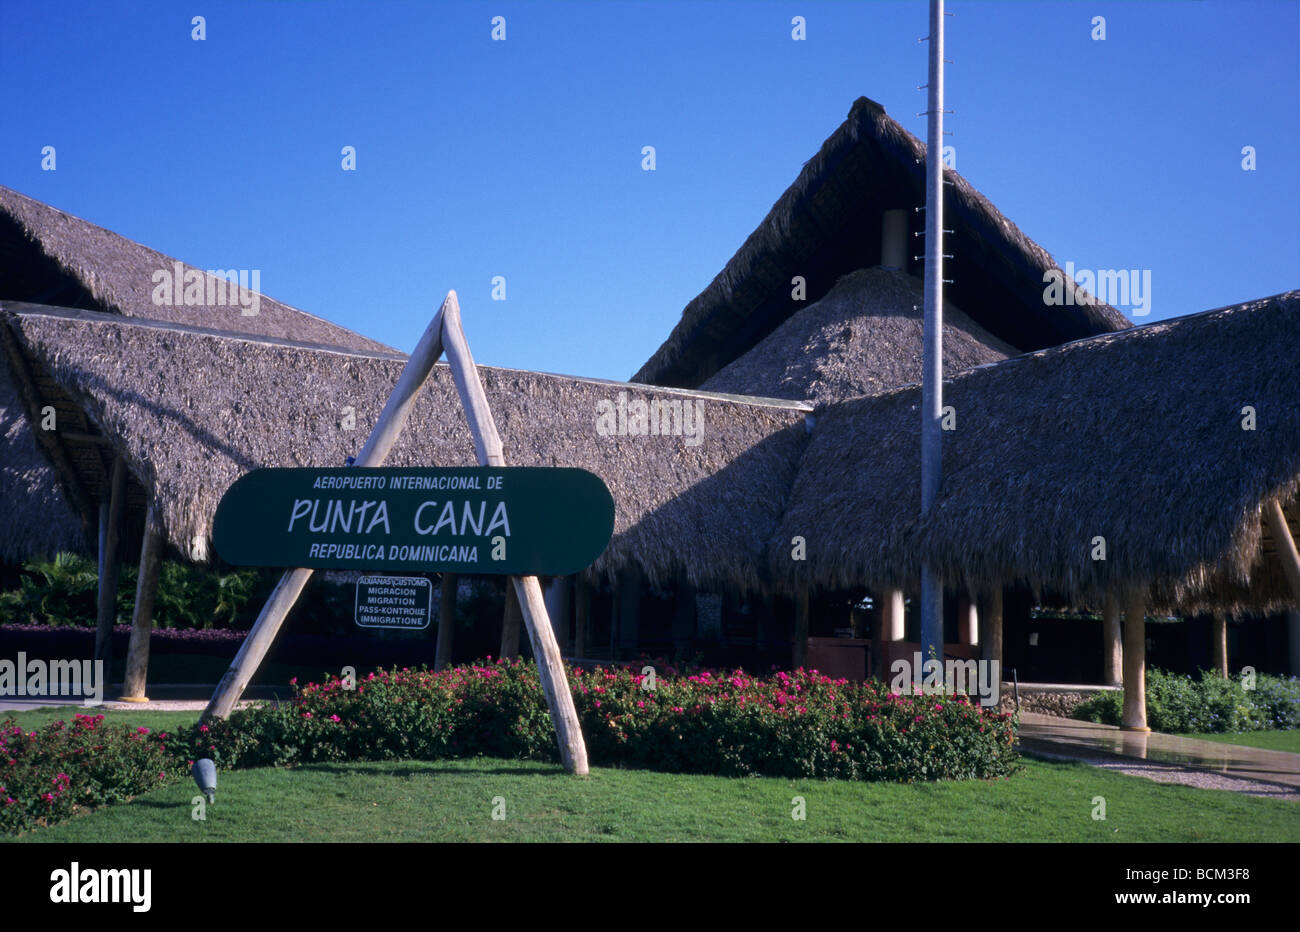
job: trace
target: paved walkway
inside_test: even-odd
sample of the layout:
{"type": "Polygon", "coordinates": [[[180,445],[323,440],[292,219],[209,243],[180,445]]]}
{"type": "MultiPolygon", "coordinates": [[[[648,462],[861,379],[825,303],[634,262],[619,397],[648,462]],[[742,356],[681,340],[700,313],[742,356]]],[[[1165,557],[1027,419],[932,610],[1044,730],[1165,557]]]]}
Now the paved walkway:
{"type": "MultiPolygon", "coordinates": [[[[123,691],[120,683],[106,690],[103,703],[94,708],[116,710],[130,709],[162,711],[181,710],[204,710],[215,688],[216,684],[155,684],[148,687],[149,702],[131,703],[114,701],[123,691]]],[[[90,711],[90,707],[83,707],[81,700],[43,697],[24,697],[0,696],[0,718],[8,711],[26,711],[46,707],[67,707],[80,711],[90,711]]],[[[240,708],[251,701],[279,699],[285,701],[291,698],[292,692],[288,687],[270,687],[254,686],[246,689],[240,703],[240,708]]]]}
{"type": "Polygon", "coordinates": [[[1099,766],[1156,780],[1300,801],[1300,754],[1254,748],[1156,733],[1125,732],[1116,727],[1033,713],[1022,713],[1019,741],[1022,751],[1035,755],[1084,761],[1099,766]]]}

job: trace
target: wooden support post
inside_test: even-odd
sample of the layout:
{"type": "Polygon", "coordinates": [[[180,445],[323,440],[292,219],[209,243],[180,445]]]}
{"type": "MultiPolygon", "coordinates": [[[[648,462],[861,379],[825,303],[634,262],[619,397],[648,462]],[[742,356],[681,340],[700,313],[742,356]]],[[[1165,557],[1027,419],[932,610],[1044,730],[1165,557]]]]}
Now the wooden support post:
{"type": "Polygon", "coordinates": [[[1300,677],[1300,610],[1289,612],[1287,624],[1289,651],[1289,667],[1291,675],[1300,677]]]}
{"type": "Polygon", "coordinates": [[[1224,614],[1217,612],[1212,616],[1211,629],[1213,660],[1215,672],[1220,676],[1225,678],[1229,676],[1229,660],[1228,651],[1227,620],[1224,614]]]}
{"type": "Polygon", "coordinates": [[[674,652],[679,657],[684,657],[689,650],[695,633],[696,617],[696,606],[695,593],[684,574],[678,577],[673,596],[674,601],[671,628],[674,652]]]}
{"type": "Polygon", "coordinates": [[[979,600],[978,606],[980,634],[979,639],[982,659],[990,663],[996,660],[1000,677],[1003,664],[1003,595],[1001,586],[996,586],[979,600]]]}
{"type": "Polygon", "coordinates": [[[905,614],[904,595],[901,589],[887,589],[885,593],[882,605],[883,621],[883,639],[888,642],[905,641],[905,614]]]}
{"type": "Polygon", "coordinates": [[[792,667],[797,670],[807,665],[810,608],[808,587],[800,584],[794,595],[794,608],[795,612],[794,623],[792,659],[792,667]]]}
{"type": "Polygon", "coordinates": [[[439,625],[434,666],[435,672],[444,669],[452,663],[456,618],[456,608],[458,588],[458,578],[455,574],[444,573],[441,578],[439,612],[439,625]]]}
{"type": "Polygon", "coordinates": [[[1278,558],[1282,564],[1296,601],[1300,605],[1300,552],[1287,524],[1283,508],[1278,500],[1272,499],[1264,505],[1264,514],[1275,544],[1278,558]]]}
{"type": "Polygon", "coordinates": [[[870,678],[883,681],[885,677],[884,621],[885,603],[880,594],[882,590],[873,587],[873,609],[869,634],[871,643],[870,650],[870,666],[868,673],[870,678]]]}
{"type": "Polygon", "coordinates": [[[620,576],[616,573],[611,584],[609,642],[609,657],[612,662],[618,658],[619,633],[620,627],[621,591],[620,576]]]}
{"type": "Polygon", "coordinates": [[[1113,589],[1107,591],[1104,598],[1103,615],[1103,684],[1110,686],[1120,686],[1123,681],[1123,653],[1121,627],[1121,607],[1119,598],[1113,589]]]}
{"type": "MultiPolygon", "coordinates": [[[[572,773],[585,776],[589,771],[586,748],[563,661],[546,610],[539,583],[535,576],[511,577],[526,626],[547,704],[556,732],[560,755],[565,769],[572,773]]],[[[446,349],[480,465],[505,466],[501,442],[480,380],[462,330],[456,297],[453,291],[444,302],[446,349]]]]}
{"type": "Polygon", "coordinates": [[[126,471],[124,462],[120,454],[114,456],[111,474],[108,506],[100,509],[101,525],[100,537],[101,545],[97,609],[97,624],[94,659],[104,661],[103,677],[111,677],[113,628],[116,617],[116,601],[120,560],[119,550],[121,515],[124,506],[126,471]]]}
{"type": "Polygon", "coordinates": [[[619,614],[618,649],[620,657],[636,656],[639,641],[640,604],[642,592],[642,574],[638,565],[632,564],[621,574],[619,592],[620,599],[619,614]]]}
{"type": "Polygon", "coordinates": [[[570,641],[570,611],[572,582],[571,577],[554,577],[544,591],[548,616],[551,620],[557,642],[559,644],[562,656],[567,653],[570,641]]]}
{"type": "Polygon", "coordinates": [[[1125,603],[1123,665],[1123,688],[1122,731],[1150,732],[1146,717],[1145,690],[1145,599],[1142,590],[1134,590],[1127,595],[1125,603]]]}
{"type": "MultiPolygon", "coordinates": [[[[202,720],[228,717],[264,658],[285,619],[314,571],[307,568],[295,568],[286,572],[271,594],[228,670],[219,684],[202,716],[202,720]]],[[[442,353],[443,322],[449,309],[457,306],[455,291],[449,293],[408,360],[365,445],[355,461],[360,468],[381,466],[398,437],[413,407],[419,392],[442,353]]]]}
{"type": "Polygon", "coordinates": [[[585,658],[589,649],[590,639],[591,599],[591,586],[584,575],[579,574],[575,579],[574,605],[575,624],[574,653],[576,657],[585,658]]]}
{"type": "Polygon", "coordinates": [[[146,687],[153,611],[161,561],[162,533],[156,510],[152,505],[147,510],[142,543],[131,631],[126,663],[122,701],[135,702],[147,702],[146,687]]]}
{"type": "Polygon", "coordinates": [[[975,646],[979,644],[979,614],[977,604],[967,595],[961,595],[958,601],[957,631],[959,644],[970,646],[975,646]]]}
{"type": "Polygon", "coordinates": [[[502,659],[511,660],[519,656],[520,626],[522,619],[520,605],[513,586],[507,582],[505,593],[505,603],[503,617],[501,642],[499,655],[502,659]]]}

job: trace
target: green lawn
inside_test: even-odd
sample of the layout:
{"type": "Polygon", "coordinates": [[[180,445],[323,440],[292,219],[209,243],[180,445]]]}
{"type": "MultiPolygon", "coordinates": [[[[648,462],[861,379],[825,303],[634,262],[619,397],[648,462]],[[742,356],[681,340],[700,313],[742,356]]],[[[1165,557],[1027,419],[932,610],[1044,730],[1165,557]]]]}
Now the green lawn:
{"type": "Polygon", "coordinates": [[[14,712],[0,711],[0,721],[10,718],[26,730],[35,730],[58,720],[71,721],[73,714],[104,714],[106,723],[122,723],[137,727],[142,726],[157,730],[175,731],[198,720],[201,711],[157,711],[132,709],[117,711],[99,708],[63,707],[46,707],[28,711],[14,712]]]}
{"type": "MultiPolygon", "coordinates": [[[[195,787],[187,780],[150,792],[125,805],[109,807],[17,839],[37,842],[206,841],[877,841],[1300,841],[1300,804],[1157,783],[1073,763],[1026,760],[1026,771],[1006,780],[904,785],[769,778],[726,778],[598,768],[586,779],[572,778],[553,765],[479,758],[458,761],[361,763],[221,772],[217,798],[203,822],[190,819],[195,787]],[[806,821],[791,818],[795,795],[805,798],[806,821]],[[1106,799],[1107,820],[1091,818],[1097,795],[1106,799]],[[504,798],[505,819],[491,818],[495,796],[504,798]]],[[[171,730],[195,721],[199,712],[105,711],[106,720],[171,730]]],[[[15,715],[20,724],[31,729],[70,714],[64,709],[42,709],[15,715]]]]}
{"type": "Polygon", "coordinates": [[[1229,744],[1272,750],[1300,753],[1300,730],[1273,730],[1239,733],[1199,733],[1179,735],[1183,737],[1206,740],[1229,744]]]}

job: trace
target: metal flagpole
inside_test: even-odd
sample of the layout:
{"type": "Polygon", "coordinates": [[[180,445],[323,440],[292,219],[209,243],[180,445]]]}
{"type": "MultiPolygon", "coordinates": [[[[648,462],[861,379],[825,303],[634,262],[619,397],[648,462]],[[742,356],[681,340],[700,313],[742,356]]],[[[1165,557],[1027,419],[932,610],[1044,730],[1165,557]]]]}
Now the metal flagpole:
{"type": "MultiPolygon", "coordinates": [[[[941,484],[942,407],[943,207],[943,106],[944,0],[930,0],[926,176],[926,248],[924,272],[924,335],[923,339],[921,505],[922,516],[931,508],[941,484]]],[[[929,566],[921,566],[921,645],[923,665],[932,658],[943,663],[943,589],[929,566]]],[[[918,682],[923,676],[923,670],[912,671],[918,682]]]]}

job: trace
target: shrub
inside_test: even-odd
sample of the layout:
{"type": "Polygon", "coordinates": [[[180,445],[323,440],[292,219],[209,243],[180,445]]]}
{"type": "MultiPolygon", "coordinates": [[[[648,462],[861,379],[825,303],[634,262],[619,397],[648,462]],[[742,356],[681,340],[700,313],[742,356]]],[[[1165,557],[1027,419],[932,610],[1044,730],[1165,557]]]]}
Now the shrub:
{"type": "MultiPolygon", "coordinates": [[[[23,565],[18,589],[0,594],[0,619],[17,623],[40,622],[56,626],[93,626],[96,622],[98,581],[96,561],[78,554],[60,553],[52,560],[30,560],[23,565]]],[[[171,561],[161,562],[154,611],[154,625],[160,628],[203,628],[231,624],[251,597],[258,573],[250,569],[224,573],[171,561]]],[[[129,622],[133,611],[137,570],[132,564],[121,567],[116,602],[117,620],[129,622]]]]}
{"type": "MultiPolygon", "coordinates": [[[[963,696],[899,696],[877,683],[850,683],[807,671],[756,678],[739,671],[723,676],[706,672],[685,676],[659,676],[656,689],[642,689],[642,678],[627,669],[570,670],[570,680],[589,753],[593,762],[679,772],[900,781],[996,777],[1015,771],[1014,723],[1009,716],[974,706],[963,696]]],[[[338,678],[303,687],[288,705],[247,708],[192,732],[189,756],[206,755],[225,768],[326,761],[485,756],[556,761],[559,755],[535,666],[529,662],[464,665],[435,674],[424,670],[379,671],[347,690],[338,678]]]]}
{"type": "Polygon", "coordinates": [[[103,724],[103,715],[75,715],[71,724],[58,720],[38,731],[25,731],[8,719],[0,728],[0,831],[11,833],[58,821],[81,810],[119,802],[157,786],[182,769],[168,747],[169,737],[166,732],[154,734],[147,728],[103,724]]]}
{"type": "Polygon", "coordinates": [[[74,553],[58,553],[53,560],[36,559],[24,563],[17,590],[0,594],[0,610],[6,620],[22,623],[32,620],[40,620],[56,626],[93,624],[95,619],[98,579],[96,562],[74,553]]]}
{"type": "MultiPolygon", "coordinates": [[[[1199,679],[1152,668],[1146,671],[1147,723],[1154,730],[1173,733],[1224,733],[1300,727],[1300,681],[1296,678],[1257,674],[1253,689],[1246,689],[1239,678],[1222,678],[1212,671],[1202,670],[1199,679]]],[[[1122,693],[1109,690],[1083,702],[1074,711],[1075,718],[1116,725],[1121,724],[1122,693]]]]}

